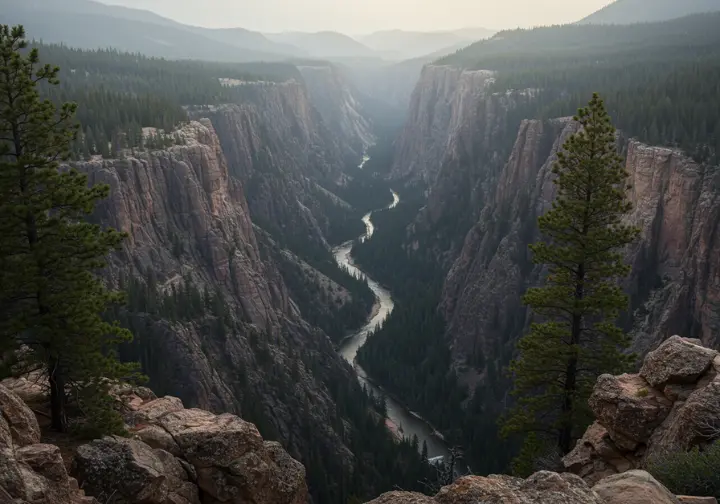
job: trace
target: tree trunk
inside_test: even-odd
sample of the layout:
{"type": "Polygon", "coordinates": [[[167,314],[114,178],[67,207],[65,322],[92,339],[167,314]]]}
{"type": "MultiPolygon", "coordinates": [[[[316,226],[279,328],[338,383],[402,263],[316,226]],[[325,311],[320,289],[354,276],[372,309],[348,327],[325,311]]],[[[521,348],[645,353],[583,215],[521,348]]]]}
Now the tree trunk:
{"type": "MultiPolygon", "coordinates": [[[[578,314],[574,314],[572,319],[571,336],[570,343],[573,353],[566,366],[565,381],[563,393],[563,402],[561,410],[562,420],[560,427],[558,438],[558,445],[561,452],[564,456],[572,450],[573,436],[573,427],[572,416],[574,407],[573,400],[577,384],[577,376],[578,360],[575,352],[575,348],[580,342],[580,336],[582,328],[582,316],[578,314]]],[[[579,266],[576,278],[576,283],[575,300],[578,301],[582,300],[584,295],[584,280],[585,272],[584,263],[579,266]]]]}
{"type": "Polygon", "coordinates": [[[48,364],[48,373],[51,395],[51,425],[54,430],[61,432],[66,432],[67,428],[67,421],[66,406],[67,400],[65,392],[65,376],[58,357],[50,357],[48,364]]]}

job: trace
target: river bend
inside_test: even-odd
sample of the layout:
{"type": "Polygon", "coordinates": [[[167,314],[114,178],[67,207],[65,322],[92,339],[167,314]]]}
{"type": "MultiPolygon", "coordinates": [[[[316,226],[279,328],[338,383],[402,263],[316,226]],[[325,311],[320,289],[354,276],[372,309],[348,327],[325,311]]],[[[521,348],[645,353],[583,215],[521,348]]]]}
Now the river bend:
{"type": "MultiPolygon", "coordinates": [[[[428,454],[430,458],[445,456],[449,453],[444,442],[420,416],[410,411],[375,385],[356,361],[357,352],[365,343],[369,335],[388,318],[394,307],[394,303],[390,292],[352,263],[351,253],[354,242],[349,242],[335,248],[333,251],[336,262],[355,276],[366,280],[367,284],[376,296],[377,303],[371,317],[365,326],[344,340],[341,344],[339,350],[340,355],[352,365],[361,384],[365,385],[374,395],[384,397],[387,407],[389,427],[395,432],[407,438],[417,435],[421,445],[425,442],[428,448],[428,454]]],[[[374,232],[374,228],[371,218],[373,212],[369,212],[362,219],[367,231],[359,238],[360,242],[371,239],[374,232]]],[[[400,201],[399,195],[392,190],[393,201],[384,209],[394,209],[400,201]]]]}

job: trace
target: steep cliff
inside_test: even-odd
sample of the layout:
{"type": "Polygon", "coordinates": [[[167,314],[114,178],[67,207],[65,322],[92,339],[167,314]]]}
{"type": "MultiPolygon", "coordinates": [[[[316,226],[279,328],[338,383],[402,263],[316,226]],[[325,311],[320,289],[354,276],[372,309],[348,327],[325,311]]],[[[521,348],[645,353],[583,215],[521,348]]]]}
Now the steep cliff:
{"type": "Polygon", "coordinates": [[[344,180],[343,170],[352,152],[346,138],[328,126],[311,101],[304,83],[293,80],[281,83],[243,83],[245,98],[237,103],[214,107],[204,107],[191,111],[194,117],[209,117],[217,132],[231,175],[242,181],[253,222],[295,248],[310,247],[316,250],[326,248],[325,239],[333,228],[333,222],[347,217],[351,209],[328,191],[344,180]]]}
{"type": "Polygon", "coordinates": [[[391,174],[396,178],[409,177],[429,183],[433,182],[447,153],[451,139],[462,133],[461,129],[474,122],[473,118],[481,114],[480,107],[482,100],[489,92],[489,86],[494,81],[492,72],[484,71],[466,71],[455,67],[427,65],[423,70],[412,95],[406,125],[398,141],[396,149],[396,157],[391,174]]]}
{"type": "MultiPolygon", "coordinates": [[[[719,181],[717,168],[696,163],[680,152],[666,148],[648,146],[634,140],[622,140],[621,147],[632,188],[629,194],[634,209],[626,220],[642,229],[639,240],[626,251],[626,260],[633,268],[625,287],[631,298],[630,314],[624,323],[633,335],[633,349],[642,355],[673,333],[689,334],[709,345],[718,345],[717,330],[720,314],[717,306],[718,292],[717,234],[719,205],[716,188],[719,181]]],[[[468,234],[462,251],[447,277],[441,307],[448,323],[447,333],[457,357],[480,353],[487,356],[499,356],[495,348],[511,345],[526,327],[526,311],[519,300],[525,289],[539,280],[540,270],[532,265],[527,245],[537,239],[536,218],[547,210],[554,193],[551,170],[558,149],[578,127],[568,119],[544,122],[536,120],[523,122],[510,158],[488,195],[478,222],[468,234]]]]}
{"type": "Polygon", "coordinates": [[[266,437],[281,440],[292,455],[302,460],[318,457],[334,471],[348,471],[354,463],[345,435],[354,429],[353,419],[340,415],[336,401],[340,392],[347,398],[360,391],[351,369],[336,353],[326,334],[304,322],[274,263],[260,251],[241,183],[230,176],[218,137],[208,119],[189,123],[180,130],[181,144],[162,150],[125,155],[124,159],[100,160],[79,164],[93,183],[109,183],[112,195],[97,209],[96,218],[129,234],[122,251],[113,257],[108,271],[111,281],[130,292],[130,310],[119,314],[122,321],[133,329],[137,340],[122,352],[128,358],[139,359],[150,377],[150,385],[160,394],[171,394],[181,398],[185,404],[213,411],[234,413],[256,423],[266,437]]]}
{"type": "Polygon", "coordinates": [[[521,124],[514,147],[506,165],[484,196],[484,205],[477,222],[467,235],[462,249],[447,275],[440,304],[440,308],[447,322],[447,335],[457,361],[465,360],[465,356],[496,358],[503,356],[506,360],[512,352],[515,340],[507,335],[520,333],[525,326],[525,312],[521,298],[530,278],[537,278],[538,272],[534,270],[527,246],[536,235],[536,218],[551,198],[550,172],[558,150],[566,138],[576,130],[574,124],[566,119],[546,123],[536,120],[525,120],[521,124]]]}
{"type": "Polygon", "coordinates": [[[469,71],[451,67],[430,65],[425,68],[414,93],[407,123],[397,143],[392,176],[406,180],[411,184],[421,182],[428,185],[427,203],[419,214],[412,229],[412,240],[425,238],[425,246],[431,249],[438,262],[446,269],[459,252],[465,234],[477,220],[483,207],[487,182],[500,171],[510,151],[517,125],[532,102],[533,92],[529,90],[493,92],[494,73],[486,71],[469,71]]]}
{"type": "Polygon", "coordinates": [[[365,149],[374,142],[370,121],[366,117],[362,105],[358,100],[357,93],[334,65],[333,64],[302,65],[298,67],[309,93],[311,101],[322,117],[328,127],[339,136],[342,143],[351,148],[351,153],[357,157],[361,157],[365,149]]]}
{"type": "MultiPolygon", "coordinates": [[[[397,143],[392,176],[428,182],[428,200],[409,230],[408,246],[434,248],[434,255],[448,273],[439,307],[447,322],[447,335],[458,364],[475,355],[508,356],[527,322],[520,298],[527,286],[538,280],[539,271],[533,267],[526,245],[537,239],[535,220],[548,206],[553,188],[550,171],[557,151],[576,127],[568,119],[526,120],[538,113],[536,90],[493,92],[493,73],[430,65],[425,68],[414,93],[406,127],[397,143]]],[[[671,333],[689,334],[709,344],[717,342],[716,330],[720,313],[715,306],[717,298],[716,236],[718,199],[715,193],[719,180],[717,167],[698,164],[678,150],[651,146],[624,137],[620,145],[633,188],[630,195],[634,209],[628,220],[642,228],[641,238],[626,254],[634,272],[626,285],[632,301],[631,313],[624,322],[634,332],[634,350],[644,353],[671,333]]]]}

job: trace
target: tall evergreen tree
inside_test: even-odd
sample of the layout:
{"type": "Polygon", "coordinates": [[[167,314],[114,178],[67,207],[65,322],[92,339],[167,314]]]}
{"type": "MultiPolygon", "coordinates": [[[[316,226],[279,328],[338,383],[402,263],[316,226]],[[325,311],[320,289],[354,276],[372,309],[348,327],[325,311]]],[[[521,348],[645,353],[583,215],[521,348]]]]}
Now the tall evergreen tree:
{"type": "Polygon", "coordinates": [[[532,310],[537,320],[518,344],[519,356],[512,364],[516,405],[505,420],[504,434],[523,433],[527,442],[523,453],[529,457],[554,446],[559,453],[566,455],[592,418],[587,401],[599,374],[620,372],[630,364],[632,358],[624,352],[630,341],[615,323],[620,311],[627,308],[627,299],[617,282],[631,270],[623,261],[622,249],[636,238],[639,230],[621,222],[632,206],[626,197],[627,175],[617,151],[615,130],[600,97],[595,93],[588,107],[580,109],[575,119],[583,128],[566,142],[553,169],[557,193],[551,209],[539,219],[539,228],[545,239],[531,246],[534,263],[547,266],[547,276],[542,287],[528,289],[523,300],[532,310]]]}
{"type": "Polygon", "coordinates": [[[109,188],[103,185],[88,187],[87,176],[76,171],[61,168],[59,163],[68,159],[70,147],[78,128],[72,123],[76,105],[68,103],[58,108],[48,100],[41,100],[38,91],[39,84],[58,85],[58,68],[39,64],[38,49],[26,51],[25,31],[21,26],[0,25],[0,340],[6,356],[20,353],[29,366],[46,371],[50,388],[52,427],[63,432],[68,427],[67,408],[69,390],[90,421],[89,425],[100,430],[113,430],[123,425],[113,412],[107,390],[114,380],[133,376],[137,366],[118,363],[112,351],[115,343],[132,339],[129,332],[102,319],[108,305],[121,301],[119,294],[107,290],[95,272],[105,266],[105,257],[122,242],[123,235],[112,228],[104,230],[86,221],[97,201],[107,197],[109,188]]]}

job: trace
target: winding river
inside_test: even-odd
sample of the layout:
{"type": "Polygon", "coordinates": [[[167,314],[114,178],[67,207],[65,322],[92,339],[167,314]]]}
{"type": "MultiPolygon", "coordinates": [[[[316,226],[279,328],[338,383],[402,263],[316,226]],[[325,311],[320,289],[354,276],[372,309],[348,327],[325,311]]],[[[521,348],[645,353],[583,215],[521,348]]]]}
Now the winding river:
{"type": "MultiPolygon", "coordinates": [[[[365,343],[369,334],[379,326],[390,314],[395,306],[390,293],[377,282],[368,276],[353,264],[351,256],[353,242],[349,242],[333,249],[334,256],[338,264],[357,277],[365,279],[376,297],[377,303],[370,319],[366,325],[343,341],[339,349],[340,355],[348,361],[354,368],[360,382],[366,386],[376,396],[384,397],[387,407],[389,427],[395,432],[407,438],[417,435],[421,445],[426,441],[429,458],[442,457],[448,455],[448,449],[444,442],[420,416],[410,411],[375,385],[365,372],[356,361],[357,352],[365,343]]],[[[362,218],[367,231],[358,239],[363,242],[372,238],[374,231],[371,211],[362,218]]],[[[400,200],[399,195],[392,190],[393,201],[385,209],[391,209],[396,207],[400,200]]]]}

